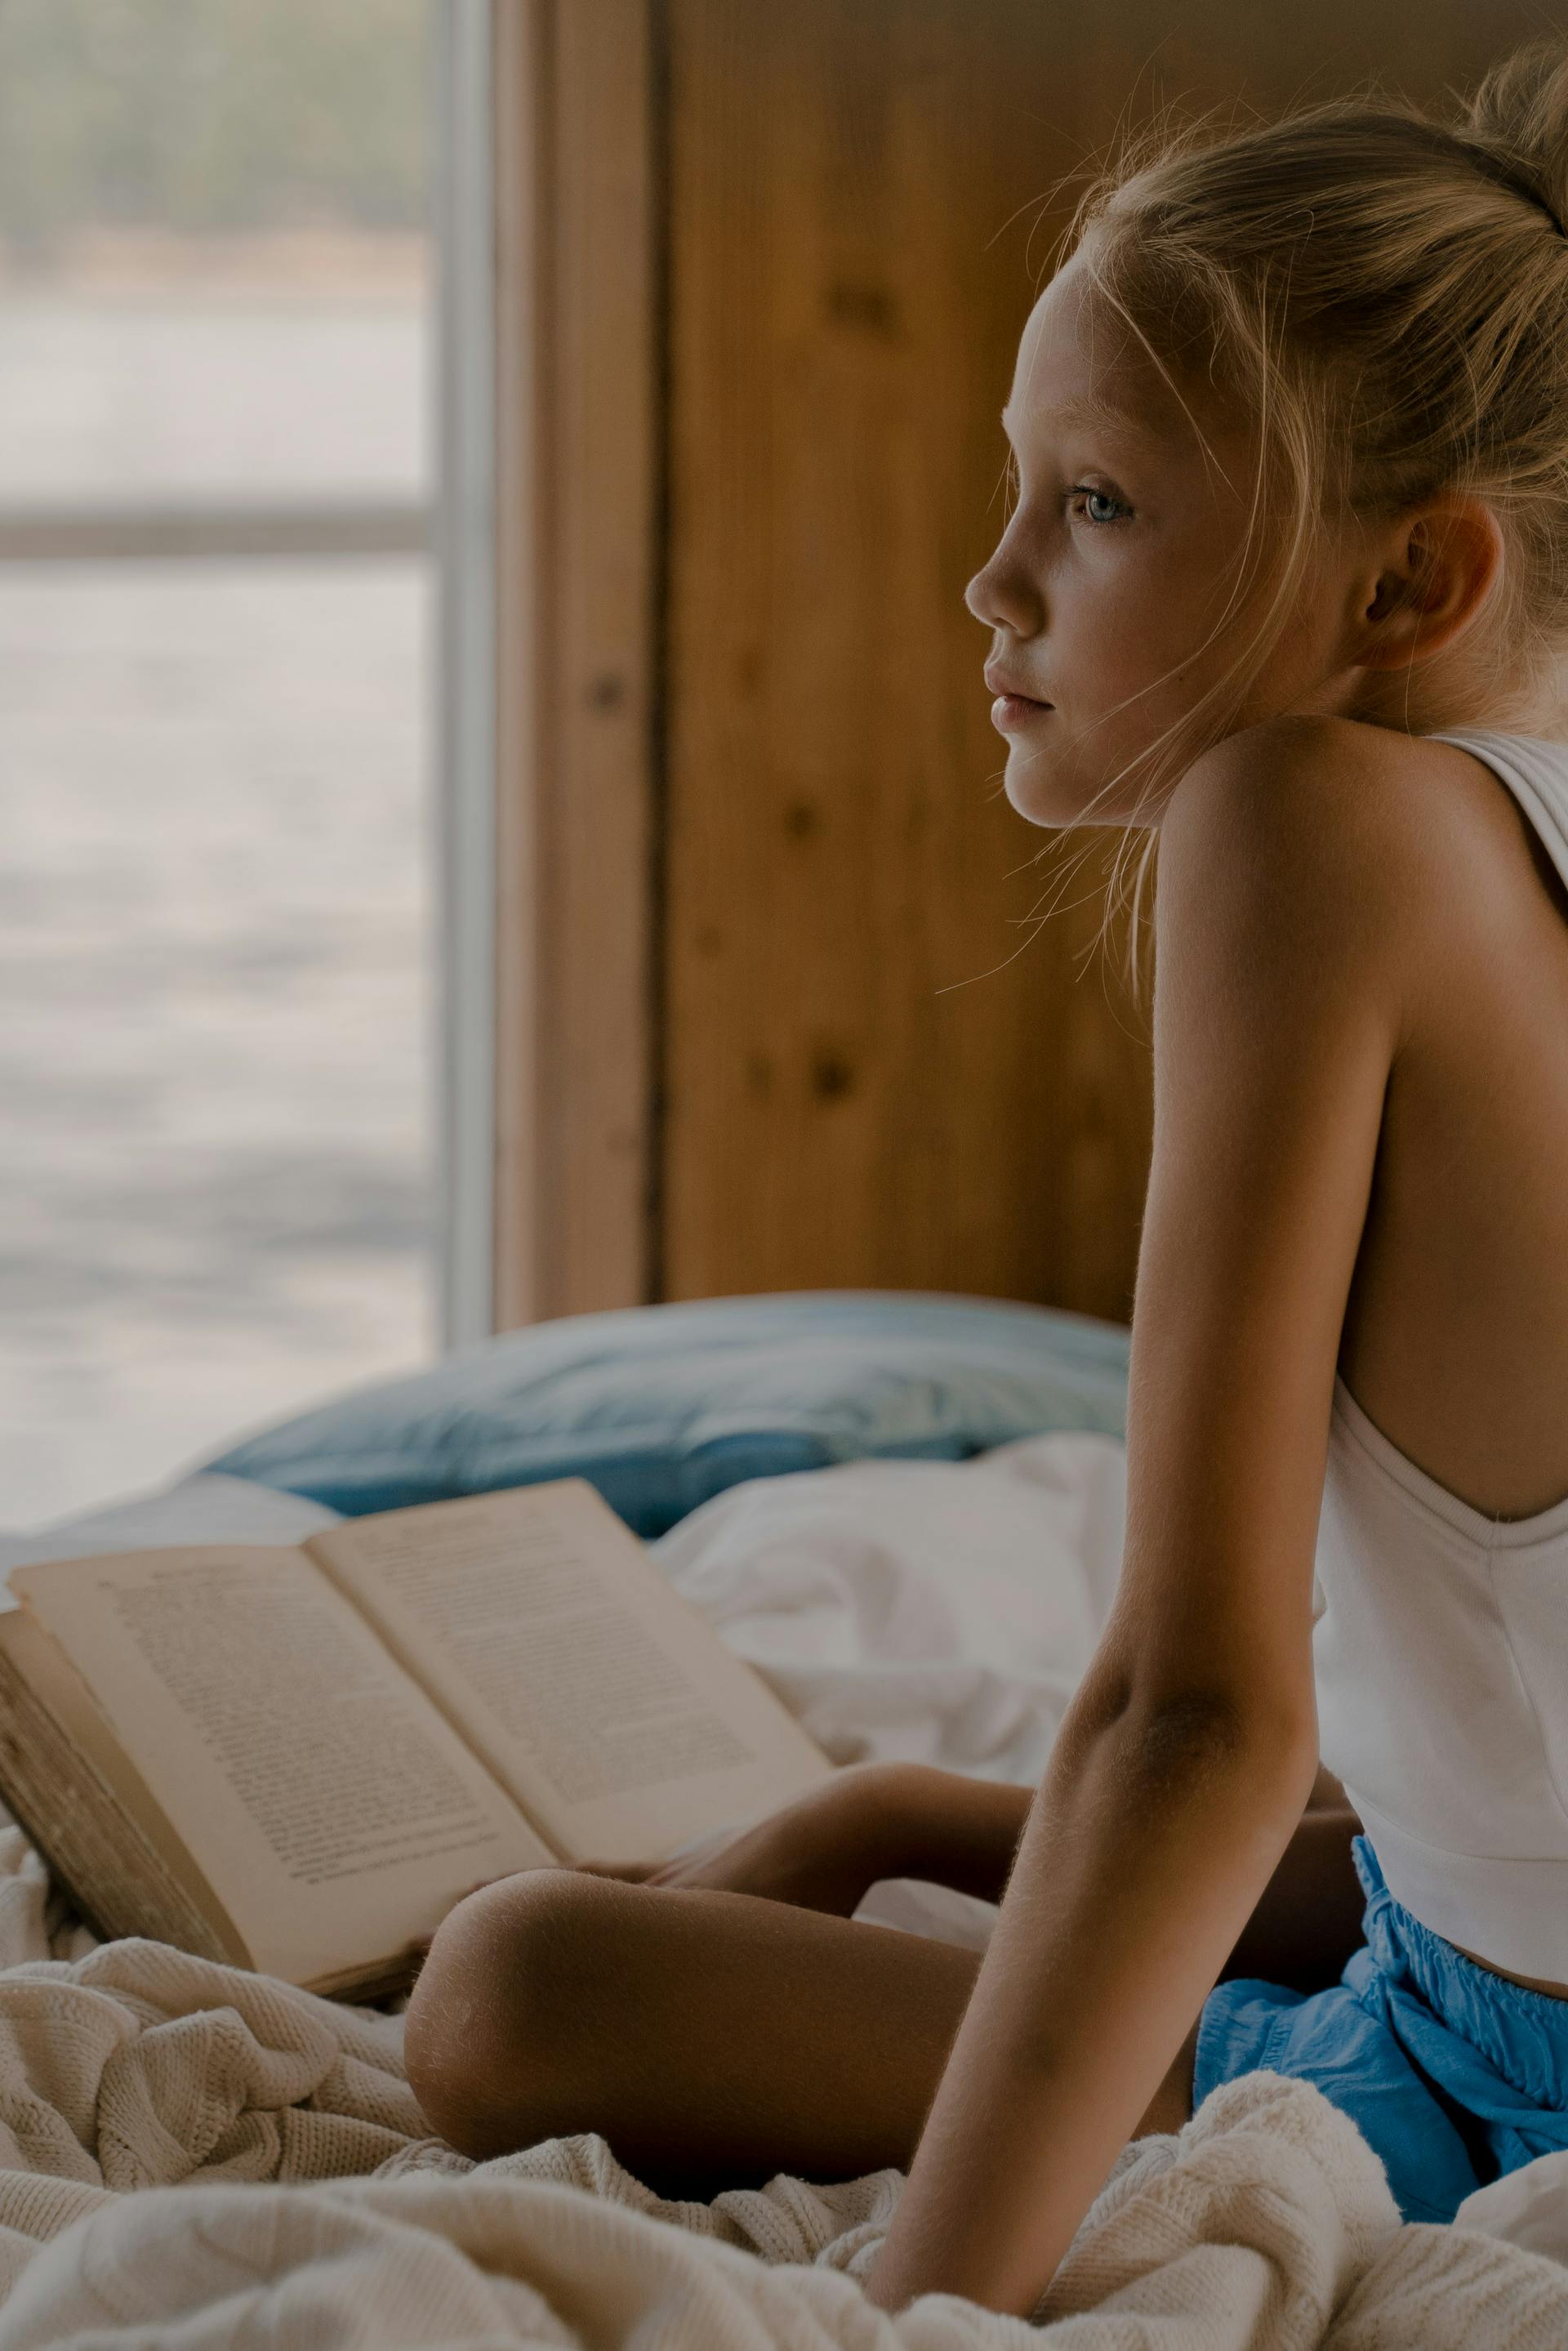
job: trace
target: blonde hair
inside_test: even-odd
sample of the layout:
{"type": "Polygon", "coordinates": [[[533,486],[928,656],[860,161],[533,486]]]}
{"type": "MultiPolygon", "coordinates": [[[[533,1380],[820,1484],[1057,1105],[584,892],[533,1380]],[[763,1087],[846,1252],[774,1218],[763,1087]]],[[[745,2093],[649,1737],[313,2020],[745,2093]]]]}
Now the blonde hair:
{"type": "MultiPolygon", "coordinates": [[[[1499,644],[1500,705],[1532,699],[1568,644],[1568,45],[1547,38],[1497,66],[1449,121],[1375,90],[1218,136],[1206,125],[1146,137],[1085,192],[1063,242],[1174,384],[1204,375],[1258,420],[1260,454],[1252,517],[1217,631],[1250,599],[1261,604],[1259,626],[1229,670],[1180,726],[1158,737],[1106,790],[1139,768],[1139,810],[1231,726],[1284,627],[1311,554],[1315,518],[1343,507],[1393,515],[1438,489],[1479,495],[1496,515],[1506,548],[1501,585],[1481,619],[1499,644]],[[1279,536],[1260,528],[1265,505],[1287,519],[1279,536]]],[[[1138,906],[1158,833],[1149,831],[1137,871],[1127,969],[1137,997],[1138,906]]]]}

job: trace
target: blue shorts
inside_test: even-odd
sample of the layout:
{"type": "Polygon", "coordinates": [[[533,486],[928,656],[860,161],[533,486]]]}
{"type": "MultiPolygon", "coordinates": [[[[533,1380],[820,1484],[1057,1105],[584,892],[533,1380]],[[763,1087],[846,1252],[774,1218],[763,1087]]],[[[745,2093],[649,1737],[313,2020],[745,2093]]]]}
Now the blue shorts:
{"type": "Polygon", "coordinates": [[[1220,1984],[1203,2005],[1196,2053],[1194,2107],[1219,2084],[1257,2068],[1307,2080],[1353,2119],[1384,2164],[1394,2197],[1407,2220],[1449,2222],[1468,2194],[1544,2154],[1568,2147],[1568,2000],[1525,1990],[1474,1963],[1418,1921],[1388,1893],[1368,1840],[1356,1837],[1352,1856],[1368,1900],[1363,1924],[1367,1944],[1348,1960],[1338,1986],[1309,1995],[1244,1978],[1220,1984]]]}

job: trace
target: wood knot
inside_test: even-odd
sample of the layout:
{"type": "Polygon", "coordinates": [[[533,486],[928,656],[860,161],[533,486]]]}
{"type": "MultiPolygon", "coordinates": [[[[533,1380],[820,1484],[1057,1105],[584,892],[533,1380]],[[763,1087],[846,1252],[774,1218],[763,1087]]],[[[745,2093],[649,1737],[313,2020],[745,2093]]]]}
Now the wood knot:
{"type": "Polygon", "coordinates": [[[826,313],[833,322],[892,340],[898,335],[900,327],[898,301],[890,289],[874,283],[836,280],[827,286],[825,296],[826,313]]]}
{"type": "Polygon", "coordinates": [[[851,1092],[855,1082],[855,1071],[852,1064],[839,1053],[826,1049],[814,1055],[810,1068],[810,1084],[812,1092],[819,1099],[833,1099],[851,1092]]]}

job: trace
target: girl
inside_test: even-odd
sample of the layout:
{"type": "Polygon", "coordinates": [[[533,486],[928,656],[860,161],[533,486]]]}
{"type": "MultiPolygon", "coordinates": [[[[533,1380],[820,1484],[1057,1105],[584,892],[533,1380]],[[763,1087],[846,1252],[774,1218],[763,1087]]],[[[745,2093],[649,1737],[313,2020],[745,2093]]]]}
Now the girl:
{"type": "Polygon", "coordinates": [[[1155,1136],[1131,1339],[1127,1546],[1116,1607],[1035,1793],[910,1771],[862,1771],[688,1865],[653,1873],[533,1872],[471,1896],[439,1930],[407,2016],[410,2076],[435,2126],[476,2157],[588,2128],[667,2188],[910,2167],[867,2293],[888,2310],[932,2289],[1029,2314],[1128,2137],[1179,2127],[1215,2084],[1259,2064],[1314,2081],[1363,2127],[1407,2216],[1447,2220],[1471,2188],[1568,2139],[1568,51],[1546,46],[1499,69],[1451,128],[1377,99],[1141,158],[1087,202],[1072,253],[1027,319],[1007,406],[1019,500],[966,601],[987,628],[1010,799],[1036,825],[1115,824],[1158,846],[1155,1136]],[[984,1958],[847,1917],[869,1882],[903,1874],[1005,1896],[984,1958]]]}

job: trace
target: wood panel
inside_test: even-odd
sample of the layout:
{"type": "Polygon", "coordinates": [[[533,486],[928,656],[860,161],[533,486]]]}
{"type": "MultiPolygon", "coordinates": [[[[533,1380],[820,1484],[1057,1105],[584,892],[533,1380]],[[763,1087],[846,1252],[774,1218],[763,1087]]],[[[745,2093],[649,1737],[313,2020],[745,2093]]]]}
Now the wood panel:
{"type": "Polygon", "coordinates": [[[651,1294],[655,1107],[655,779],[659,745],[657,592],[660,435],[656,68],[647,0],[496,0],[493,12],[495,101],[497,524],[497,1071],[494,1327],[640,1301],[651,1294]]]}
{"type": "Polygon", "coordinates": [[[1105,962],[1084,960],[1099,923],[1101,866],[1116,836],[1101,831],[1057,914],[1033,935],[1023,925],[1061,849],[1007,804],[981,668],[990,641],[961,600],[1001,526],[1004,444],[995,417],[1060,207],[1038,201],[1133,119],[1166,99],[1277,101],[1341,89],[1375,69],[1421,95],[1469,79],[1489,57],[1540,27],[1540,10],[1507,0],[1324,0],[1311,12],[1114,0],[670,0],[670,538],[657,1253],[651,1293],[674,1298],[836,1284],[953,1289],[1127,1316],[1151,1131],[1147,1032],[1105,962]]]}

